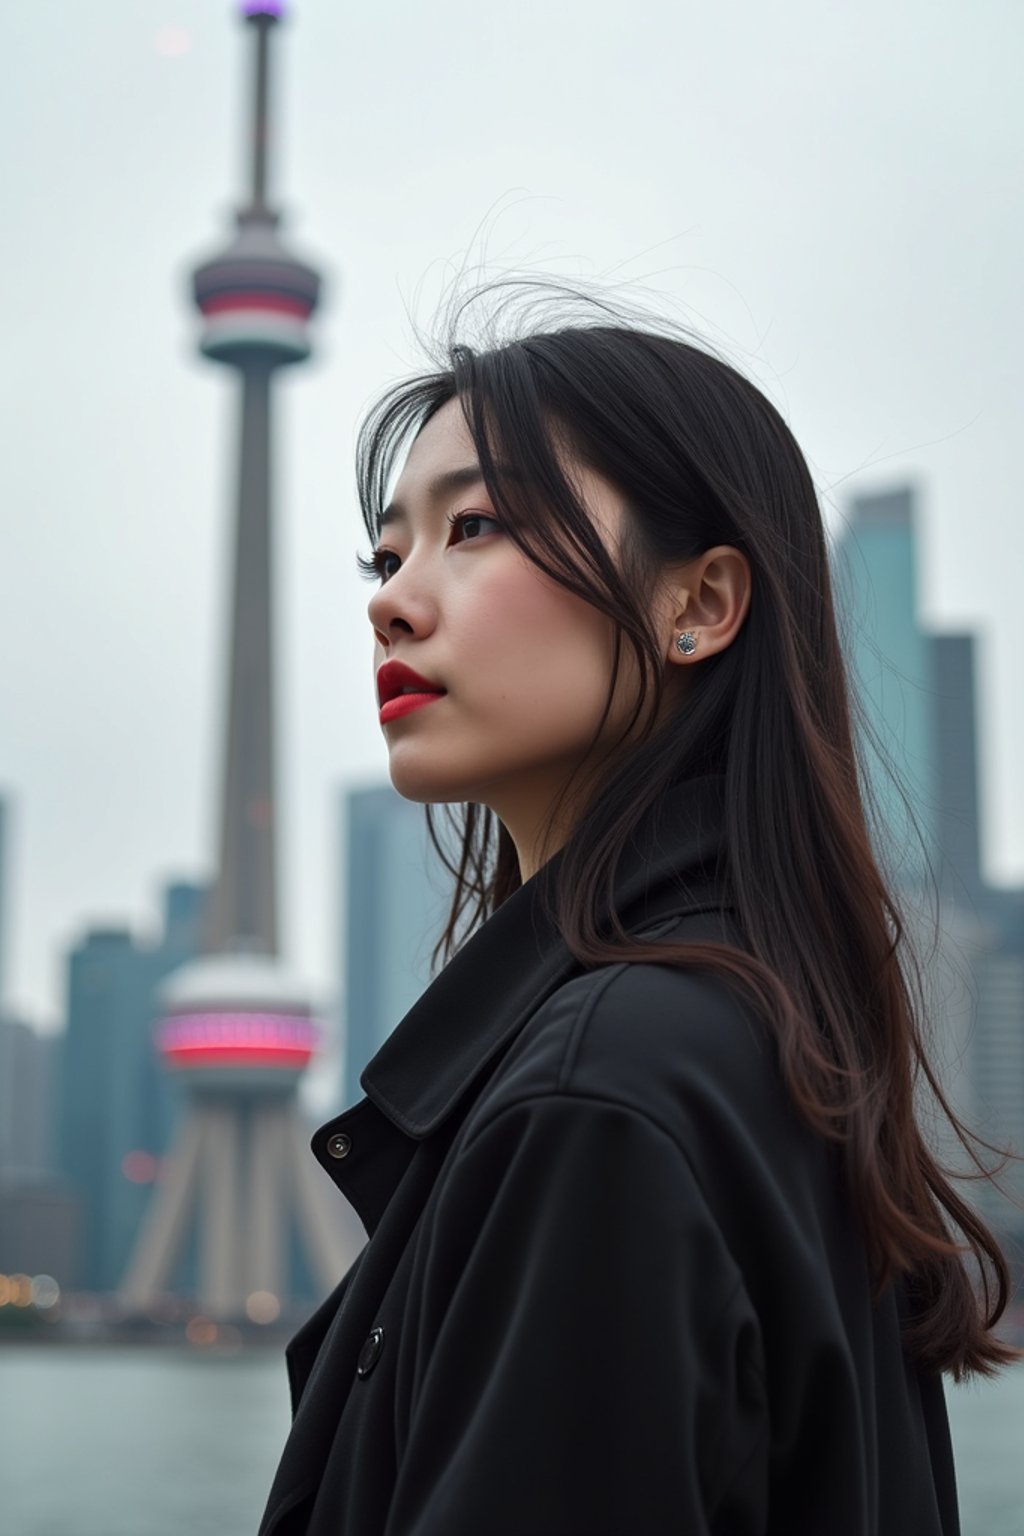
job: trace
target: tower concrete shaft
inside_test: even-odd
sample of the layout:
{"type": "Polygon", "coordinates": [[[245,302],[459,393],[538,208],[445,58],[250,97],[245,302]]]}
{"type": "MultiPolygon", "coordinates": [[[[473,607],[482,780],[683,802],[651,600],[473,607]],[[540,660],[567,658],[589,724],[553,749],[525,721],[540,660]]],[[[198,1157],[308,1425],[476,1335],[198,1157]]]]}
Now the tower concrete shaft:
{"type": "Polygon", "coordinates": [[[266,954],[278,954],[272,577],[271,470],[271,367],[255,361],[242,370],[238,481],[233,547],[233,591],[228,684],[228,728],[222,787],[217,874],[210,901],[204,947],[207,953],[226,952],[241,942],[266,954]]]}
{"type": "Polygon", "coordinates": [[[271,42],[281,7],[269,3],[244,5],[254,44],[249,143],[249,201],[237,214],[237,232],[227,250],[195,270],[193,294],[206,322],[199,346],[204,355],[236,369],[240,375],[237,490],[233,547],[233,584],[226,713],[228,724],[221,789],[218,860],[202,944],[207,954],[244,950],[278,954],[272,570],[273,566],[272,467],[273,377],[277,368],[309,356],[306,326],[319,297],[319,274],[287,252],[277,233],[278,216],[268,205],[271,42]]]}

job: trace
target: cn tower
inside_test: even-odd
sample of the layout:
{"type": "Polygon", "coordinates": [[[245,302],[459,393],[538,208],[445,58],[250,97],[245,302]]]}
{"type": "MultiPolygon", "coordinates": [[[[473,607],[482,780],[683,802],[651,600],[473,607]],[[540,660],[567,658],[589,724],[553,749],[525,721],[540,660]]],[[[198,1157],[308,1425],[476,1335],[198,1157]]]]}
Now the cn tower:
{"type": "Polygon", "coordinates": [[[226,738],[220,808],[219,856],[206,916],[202,958],[175,970],[158,993],[163,1016],[156,1039],[165,1066],[182,1084],[187,1098],[181,1134],[143,1225],[120,1291],[128,1310],[149,1308],[171,1289],[184,1252],[191,1241],[197,1256],[197,1304],[208,1317],[265,1323],[290,1310],[290,1259],[296,1239],[305,1252],[307,1270],[326,1293],[349,1266],[363,1237],[312,1159],[297,1102],[298,1083],[316,1048],[319,1033],[302,986],[289,976],[278,959],[272,568],[272,387],[276,370],[309,357],[308,327],[321,290],[318,272],[288,252],[278,233],[279,216],[267,201],[271,134],[271,51],[284,0],[242,0],[241,11],[253,45],[249,194],[226,250],[195,269],[192,290],[202,318],[199,351],[240,375],[240,420],[226,738]]]}

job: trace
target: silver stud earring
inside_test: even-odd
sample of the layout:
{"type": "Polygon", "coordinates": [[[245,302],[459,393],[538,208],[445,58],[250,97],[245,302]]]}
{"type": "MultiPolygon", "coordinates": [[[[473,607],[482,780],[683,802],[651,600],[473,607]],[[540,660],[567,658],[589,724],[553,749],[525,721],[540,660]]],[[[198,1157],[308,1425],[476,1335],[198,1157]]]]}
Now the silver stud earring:
{"type": "Polygon", "coordinates": [[[697,647],[697,638],[695,633],[691,631],[680,632],[676,640],[676,647],[679,652],[686,655],[690,655],[694,653],[697,647]]]}

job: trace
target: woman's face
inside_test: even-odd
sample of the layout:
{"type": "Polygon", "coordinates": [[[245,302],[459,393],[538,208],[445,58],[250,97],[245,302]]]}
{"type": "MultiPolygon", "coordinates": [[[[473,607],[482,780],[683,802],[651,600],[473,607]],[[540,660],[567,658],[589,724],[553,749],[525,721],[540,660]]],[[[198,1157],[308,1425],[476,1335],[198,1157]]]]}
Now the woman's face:
{"type": "MultiPolygon", "coordinates": [[[[454,489],[433,485],[439,477],[477,464],[476,450],[455,398],[420,431],[408,455],[380,535],[377,558],[382,581],[367,607],[374,635],[374,674],[387,662],[401,661],[443,694],[408,710],[385,709],[383,724],[393,785],[405,798],[428,802],[473,801],[494,809],[518,844],[537,823],[591,745],[606,702],[612,668],[614,630],[610,619],[542,573],[502,530],[481,479],[454,489]]],[[[614,550],[624,514],[620,496],[600,476],[577,469],[579,490],[607,545],[614,550]]],[[[625,647],[615,701],[600,741],[613,744],[628,717],[636,679],[625,647]]]]}

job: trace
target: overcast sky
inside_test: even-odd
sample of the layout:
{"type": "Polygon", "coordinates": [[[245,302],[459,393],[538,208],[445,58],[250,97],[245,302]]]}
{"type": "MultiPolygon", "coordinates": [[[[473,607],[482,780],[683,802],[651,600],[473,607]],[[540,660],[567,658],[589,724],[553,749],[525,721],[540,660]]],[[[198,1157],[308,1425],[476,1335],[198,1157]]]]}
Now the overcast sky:
{"type": "MultiPolygon", "coordinates": [[[[336,983],[338,789],[387,775],[373,692],[351,453],[360,416],[385,385],[421,365],[409,317],[424,326],[460,266],[610,281],[700,328],[771,395],[797,434],[834,527],[852,492],[912,481],[920,488],[921,614],[929,625],[979,631],[986,866],[997,884],[1024,878],[1021,616],[1022,219],[1021,0],[862,0],[842,7],[815,0],[561,0],[484,6],[464,0],[302,0],[275,39],[276,134],[271,177],[293,249],[322,265],[326,281],[314,362],[287,375],[279,389],[276,547],[282,930],[286,955],[325,999],[336,983]]],[[[51,1029],[63,1020],[66,952],[91,923],[124,923],[153,932],[164,880],[210,875],[221,767],[230,526],[236,457],[234,376],[196,357],[188,268],[223,243],[242,190],[250,40],[228,0],[36,0],[5,9],[2,131],[5,294],[0,531],[0,792],[11,798],[6,1001],[51,1029]]]]}

